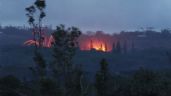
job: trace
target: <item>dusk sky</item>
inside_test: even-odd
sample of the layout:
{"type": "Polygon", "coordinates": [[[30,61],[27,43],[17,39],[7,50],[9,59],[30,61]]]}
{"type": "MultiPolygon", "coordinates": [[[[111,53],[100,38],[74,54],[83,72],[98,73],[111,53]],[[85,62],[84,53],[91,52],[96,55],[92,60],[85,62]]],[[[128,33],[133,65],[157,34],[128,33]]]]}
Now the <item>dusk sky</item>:
{"type": "MultiPolygon", "coordinates": [[[[153,27],[157,29],[167,28],[171,28],[171,0],[46,0],[47,2],[47,9],[46,7],[47,16],[44,23],[47,25],[51,24],[55,26],[59,24],[64,24],[68,26],[76,26],[80,28],[81,30],[86,31],[93,30],[91,31],[102,30],[109,33],[116,32],[121,30],[125,30],[138,29],[141,27],[153,27]]],[[[26,7],[32,4],[35,0],[0,0],[0,24],[3,25],[28,25],[27,23],[27,19],[25,15],[25,7],[26,7]]]]}

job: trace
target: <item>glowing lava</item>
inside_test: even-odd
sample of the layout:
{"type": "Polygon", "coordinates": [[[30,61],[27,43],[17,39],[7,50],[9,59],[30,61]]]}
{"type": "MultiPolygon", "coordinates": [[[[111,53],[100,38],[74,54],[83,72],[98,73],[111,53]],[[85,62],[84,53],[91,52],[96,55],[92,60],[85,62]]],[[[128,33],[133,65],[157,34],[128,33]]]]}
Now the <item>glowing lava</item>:
{"type": "Polygon", "coordinates": [[[39,46],[39,45],[38,41],[32,40],[28,40],[24,42],[24,45],[28,45],[28,46],[32,45],[36,45],[39,46]]]}
{"type": "MultiPolygon", "coordinates": [[[[89,36],[83,35],[79,37],[78,41],[80,50],[86,50],[84,51],[88,50],[86,51],[94,50],[104,52],[110,52],[112,49],[113,39],[110,38],[106,36],[107,37],[103,36],[99,37],[95,36],[89,36]]],[[[52,45],[54,41],[53,37],[52,35],[48,36],[44,34],[41,35],[43,36],[42,39],[41,43],[42,47],[48,48],[52,47],[52,45]]],[[[38,39],[37,41],[32,39],[30,40],[28,40],[24,42],[24,45],[32,46],[36,45],[38,46],[40,45],[38,39]]]]}
{"type": "MultiPolygon", "coordinates": [[[[50,48],[51,47],[53,42],[54,42],[53,36],[47,37],[49,36],[43,36],[43,38],[41,42],[42,46],[48,48],[50,48]]],[[[24,42],[24,45],[29,45],[27,46],[35,45],[39,46],[39,44],[40,46],[39,41],[32,40],[28,40],[24,42]]]]}
{"type": "Polygon", "coordinates": [[[108,51],[107,48],[107,44],[103,42],[95,41],[91,40],[90,43],[90,48],[89,46],[90,50],[94,49],[98,51],[108,52],[106,51],[108,51]]]}

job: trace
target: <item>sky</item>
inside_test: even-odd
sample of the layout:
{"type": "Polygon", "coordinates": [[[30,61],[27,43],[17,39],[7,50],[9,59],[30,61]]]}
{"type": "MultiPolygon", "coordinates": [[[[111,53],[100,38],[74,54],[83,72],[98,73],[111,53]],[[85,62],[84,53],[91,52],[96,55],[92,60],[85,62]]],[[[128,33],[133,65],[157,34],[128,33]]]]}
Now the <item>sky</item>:
{"type": "MultiPolygon", "coordinates": [[[[44,21],[45,26],[46,25],[51,25],[54,27],[60,24],[64,24],[67,26],[75,26],[80,28],[81,30],[86,31],[94,31],[101,30],[105,32],[110,33],[117,32],[123,30],[137,30],[141,28],[142,27],[146,28],[147,27],[153,27],[156,29],[171,28],[171,0],[46,0],[47,2],[47,6],[46,10],[47,16],[44,21]]],[[[26,7],[32,4],[35,0],[0,0],[0,24],[3,25],[28,25],[27,22],[27,18],[25,15],[25,7],[26,7]]]]}

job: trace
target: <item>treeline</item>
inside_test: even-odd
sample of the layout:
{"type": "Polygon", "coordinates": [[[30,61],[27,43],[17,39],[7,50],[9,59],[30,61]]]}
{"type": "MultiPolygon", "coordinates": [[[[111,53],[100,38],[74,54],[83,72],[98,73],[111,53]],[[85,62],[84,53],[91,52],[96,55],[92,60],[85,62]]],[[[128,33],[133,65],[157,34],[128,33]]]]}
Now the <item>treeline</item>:
{"type": "MultiPolygon", "coordinates": [[[[30,79],[18,79],[13,76],[7,76],[0,78],[0,96],[171,96],[171,77],[156,73],[148,70],[142,69],[136,72],[132,75],[123,75],[115,74],[115,75],[111,73],[108,67],[108,63],[106,59],[102,59],[99,64],[100,67],[93,79],[90,78],[91,73],[87,73],[83,70],[84,68],[80,65],[73,64],[73,58],[75,54],[78,47],[78,41],[77,43],[78,38],[81,34],[81,31],[75,27],[67,28],[63,25],[57,26],[56,30],[52,34],[54,41],[51,48],[50,48],[52,55],[51,61],[47,61],[43,53],[42,40],[45,38],[42,38],[43,27],[42,26],[42,20],[46,15],[44,11],[45,7],[46,7],[45,0],[36,0],[33,5],[26,8],[28,19],[30,25],[34,36],[33,38],[35,42],[33,53],[34,52],[33,58],[35,65],[29,68],[34,76],[30,79]]],[[[120,45],[121,44],[117,43],[116,50],[120,54],[120,45]]]]}
{"type": "MultiPolygon", "coordinates": [[[[28,37],[32,35],[31,32],[31,28],[26,26],[1,26],[0,24],[0,32],[10,35],[15,35],[28,36],[28,37]]],[[[43,31],[46,31],[47,33],[47,35],[52,32],[52,28],[49,26],[43,26],[43,31]]]]}
{"type": "Polygon", "coordinates": [[[131,75],[127,75],[111,74],[111,73],[108,68],[108,64],[106,60],[102,59],[99,65],[100,66],[99,71],[96,72],[96,76],[92,79],[94,80],[89,80],[88,74],[82,70],[80,66],[73,69],[71,73],[67,74],[67,77],[64,77],[64,73],[62,76],[54,76],[56,77],[60,77],[60,78],[47,77],[42,79],[33,78],[32,80],[18,79],[17,78],[13,76],[9,76],[1,77],[0,80],[0,95],[3,96],[170,96],[171,94],[171,75],[166,74],[158,72],[155,72],[141,68],[133,74],[131,75]]]}
{"type": "Polygon", "coordinates": [[[52,55],[51,61],[47,61],[43,53],[43,47],[41,47],[41,42],[39,45],[35,45],[34,50],[33,49],[34,54],[33,59],[36,65],[29,68],[34,76],[30,79],[18,79],[13,76],[8,76],[0,78],[0,95],[3,96],[171,96],[171,76],[166,75],[148,70],[143,69],[143,68],[139,70],[132,75],[126,75],[112,74],[109,69],[109,65],[105,58],[99,61],[99,69],[96,74],[93,78],[90,77],[91,73],[87,73],[81,65],[77,65],[72,62],[78,46],[77,40],[81,33],[79,29],[75,27],[67,28],[63,25],[59,25],[56,29],[52,34],[54,40],[52,48],[50,48],[52,55]]]}
{"type": "Polygon", "coordinates": [[[73,27],[69,28],[65,28],[64,24],[56,27],[56,30],[52,34],[54,40],[52,48],[50,48],[52,55],[51,61],[47,61],[43,53],[43,48],[39,45],[35,45],[34,50],[33,49],[34,54],[33,59],[36,65],[29,68],[34,76],[30,79],[18,79],[13,76],[8,76],[0,78],[0,95],[3,96],[171,96],[171,76],[167,74],[163,74],[159,72],[155,72],[148,70],[142,68],[131,75],[114,74],[110,72],[108,63],[105,58],[99,61],[99,69],[96,74],[93,78],[90,77],[91,73],[87,73],[81,65],[77,65],[72,62],[74,56],[76,52],[78,46],[77,39],[81,35],[81,31],[77,28],[73,27]]]}

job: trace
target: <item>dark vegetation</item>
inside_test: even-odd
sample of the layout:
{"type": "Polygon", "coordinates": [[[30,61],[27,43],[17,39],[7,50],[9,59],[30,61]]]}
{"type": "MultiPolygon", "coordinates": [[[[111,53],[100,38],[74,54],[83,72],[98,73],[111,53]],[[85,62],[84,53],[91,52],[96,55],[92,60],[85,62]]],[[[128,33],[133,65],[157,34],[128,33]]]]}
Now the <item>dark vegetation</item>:
{"type": "Polygon", "coordinates": [[[5,76],[0,78],[0,92],[1,96],[170,96],[171,94],[171,73],[166,73],[156,72],[148,70],[141,68],[132,74],[128,75],[124,75],[112,74],[111,73],[108,68],[108,64],[106,60],[102,59],[99,65],[100,67],[99,71],[96,72],[96,76],[94,78],[91,82],[87,76],[88,74],[82,70],[81,66],[74,67],[71,71],[71,72],[60,75],[51,76],[49,75],[39,81],[38,79],[34,78],[30,80],[20,79],[10,75],[9,76],[5,76]]]}
{"type": "MultiPolygon", "coordinates": [[[[36,33],[34,33],[34,40],[39,42],[39,45],[34,44],[33,51],[33,58],[34,64],[29,68],[31,75],[26,76],[33,76],[29,78],[18,78],[12,75],[4,76],[0,77],[0,96],[171,96],[171,72],[161,71],[156,71],[148,70],[142,67],[130,74],[125,74],[113,73],[108,62],[108,58],[99,58],[98,60],[99,64],[97,69],[92,77],[89,75],[93,74],[84,70],[84,66],[78,64],[74,64],[74,59],[80,59],[74,57],[78,51],[78,44],[77,40],[81,33],[79,29],[75,27],[67,28],[63,25],[57,26],[56,30],[52,34],[54,40],[52,48],[48,49],[43,48],[41,44],[42,38],[41,34],[42,30],[42,20],[46,15],[44,11],[46,6],[45,1],[41,0],[37,0],[34,4],[26,9],[28,18],[29,18],[28,22],[32,27],[32,31],[36,33]],[[35,13],[37,9],[39,13],[38,19],[34,18],[35,13]],[[46,52],[50,53],[51,59],[47,59],[46,52]],[[35,22],[37,19],[38,23],[35,22]]],[[[130,57],[127,51],[126,46],[122,48],[118,41],[114,50],[110,53],[97,52],[93,50],[90,52],[96,55],[102,55],[106,57],[106,53],[108,55],[115,54],[112,59],[114,59],[117,61],[118,57],[121,60],[127,60],[120,57],[124,58],[124,56],[130,57]]],[[[161,54],[163,54],[167,57],[169,62],[171,56],[169,52],[165,52],[161,54]]],[[[133,44],[131,54],[134,54],[137,59],[137,54],[133,44]]],[[[28,28],[27,31],[31,31],[28,28]]],[[[92,68],[95,69],[95,67],[92,68]]]]}

